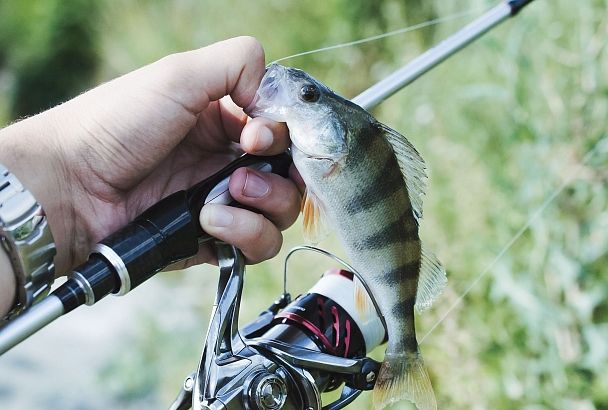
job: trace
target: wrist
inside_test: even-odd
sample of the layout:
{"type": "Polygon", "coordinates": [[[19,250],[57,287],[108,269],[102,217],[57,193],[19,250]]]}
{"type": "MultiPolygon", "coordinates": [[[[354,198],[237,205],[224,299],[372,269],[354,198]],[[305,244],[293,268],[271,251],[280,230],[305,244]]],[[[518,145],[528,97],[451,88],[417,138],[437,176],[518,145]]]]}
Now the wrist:
{"type": "MultiPolygon", "coordinates": [[[[66,176],[64,163],[58,141],[56,128],[53,126],[52,113],[49,111],[16,123],[0,131],[0,161],[21,183],[34,197],[41,206],[45,213],[58,250],[67,249],[65,237],[65,232],[71,232],[74,218],[70,218],[72,202],[69,198],[69,182],[66,176]]],[[[56,272],[60,274],[66,269],[67,261],[67,254],[59,251],[55,261],[58,268],[56,272]]]]}

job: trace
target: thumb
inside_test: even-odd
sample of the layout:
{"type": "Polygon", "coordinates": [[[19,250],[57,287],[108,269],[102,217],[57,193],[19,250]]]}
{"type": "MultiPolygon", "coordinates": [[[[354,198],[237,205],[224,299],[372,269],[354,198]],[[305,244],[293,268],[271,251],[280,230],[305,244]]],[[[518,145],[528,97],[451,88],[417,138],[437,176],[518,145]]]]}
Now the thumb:
{"type": "Polygon", "coordinates": [[[69,163],[85,165],[79,173],[94,171],[94,175],[103,175],[115,188],[130,189],[150,173],[183,139],[196,123],[199,115],[210,103],[226,95],[230,95],[233,101],[241,107],[250,105],[264,73],[264,51],[259,42],[251,37],[238,37],[213,44],[196,50],[173,54],[93,89],[53,109],[62,128],[56,145],[61,147],[69,163]]]}
{"type": "Polygon", "coordinates": [[[130,74],[139,77],[137,82],[144,81],[148,87],[152,87],[164,95],[169,96],[194,113],[204,110],[210,102],[220,99],[226,95],[230,95],[233,101],[242,108],[250,104],[264,74],[265,66],[265,60],[264,51],[261,45],[255,38],[243,36],[226,40],[195,50],[170,55],[148,66],[134,72],[130,74]]]}

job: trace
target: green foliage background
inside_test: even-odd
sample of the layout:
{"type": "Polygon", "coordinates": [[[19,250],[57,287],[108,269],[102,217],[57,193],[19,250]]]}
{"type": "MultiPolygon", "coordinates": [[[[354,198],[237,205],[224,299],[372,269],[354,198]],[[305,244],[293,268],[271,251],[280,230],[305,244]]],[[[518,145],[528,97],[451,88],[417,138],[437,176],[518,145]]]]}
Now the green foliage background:
{"type": "MultiPolygon", "coordinates": [[[[608,288],[606,284],[608,237],[608,144],[606,140],[608,111],[607,0],[540,1],[381,105],[375,112],[380,120],[408,136],[425,158],[431,174],[421,234],[447,267],[450,285],[434,308],[417,319],[419,339],[433,329],[421,345],[441,409],[608,409],[608,288]],[[500,252],[531,217],[534,222],[506,252],[500,252]],[[564,183],[566,188],[538,214],[537,210],[564,183]],[[444,321],[433,327],[449,311],[444,321]]],[[[265,45],[268,61],[321,46],[331,45],[470,9],[485,10],[495,2],[468,0],[297,1],[292,0],[212,2],[200,0],[97,2],[47,0],[36,2],[0,2],[0,123],[8,123],[16,117],[34,113],[100,83],[166,55],[241,34],[254,35],[265,45]]],[[[98,373],[98,388],[119,407],[167,407],[185,376],[196,366],[203,332],[211,309],[215,271],[209,267],[193,272],[169,274],[156,278],[179,298],[179,292],[196,297],[179,310],[165,305],[163,319],[142,312],[121,354],[112,356],[98,373]]],[[[368,44],[292,59],[284,63],[305,69],[343,95],[352,97],[469,21],[469,17],[368,44]]],[[[243,306],[243,320],[251,319],[281,292],[282,259],[289,247],[303,242],[298,225],[287,232],[281,256],[249,269],[243,306]]],[[[315,256],[295,259],[289,281],[293,292],[305,291],[329,264],[315,256]]],[[[371,407],[367,393],[349,407],[357,410],[371,407]]],[[[341,254],[338,242],[330,240],[321,246],[341,254]]],[[[411,408],[406,402],[392,408],[411,408]]]]}

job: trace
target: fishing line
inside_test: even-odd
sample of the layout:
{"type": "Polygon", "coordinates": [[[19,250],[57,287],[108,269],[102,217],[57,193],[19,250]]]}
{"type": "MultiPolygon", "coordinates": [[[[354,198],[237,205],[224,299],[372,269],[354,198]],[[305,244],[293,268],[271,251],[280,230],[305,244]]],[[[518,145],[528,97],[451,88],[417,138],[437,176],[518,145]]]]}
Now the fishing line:
{"type": "Polygon", "coordinates": [[[440,318],[422,338],[419,344],[421,344],[447,317],[462,301],[485,275],[493,268],[503,255],[507,253],[514,244],[523,234],[541,215],[544,211],[567,186],[576,179],[583,169],[583,167],[598,150],[599,147],[603,151],[608,152],[608,138],[602,138],[591,148],[585,156],[575,172],[550,194],[549,196],[503,248],[495,258],[475,279],[464,292],[456,300],[447,310],[445,314],[440,318]]]}
{"type": "Polygon", "coordinates": [[[344,43],[329,46],[302,52],[281,58],[274,61],[275,63],[289,59],[322,52],[358,45],[393,36],[410,32],[430,26],[439,24],[474,14],[478,14],[481,9],[477,8],[466,11],[422,22],[415,25],[364,38],[344,43]]]}

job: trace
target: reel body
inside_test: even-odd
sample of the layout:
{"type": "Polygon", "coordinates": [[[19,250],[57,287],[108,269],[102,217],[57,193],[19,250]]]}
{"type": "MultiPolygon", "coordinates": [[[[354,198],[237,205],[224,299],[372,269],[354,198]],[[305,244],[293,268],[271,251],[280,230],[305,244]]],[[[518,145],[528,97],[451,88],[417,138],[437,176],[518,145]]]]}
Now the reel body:
{"type": "Polygon", "coordinates": [[[237,248],[219,243],[218,248],[220,276],[216,299],[198,370],[187,377],[171,409],[222,410],[243,409],[260,410],[297,409],[324,410],[338,410],[352,402],[364,390],[372,390],[381,364],[367,357],[365,353],[385,340],[386,333],[379,316],[373,315],[362,319],[353,308],[353,273],[337,269],[328,271],[312,289],[292,302],[290,295],[286,292],[255,320],[239,330],[238,317],[244,274],[244,260],[237,248]],[[321,393],[341,387],[342,391],[339,400],[324,406],[321,401],[321,393]]]}

